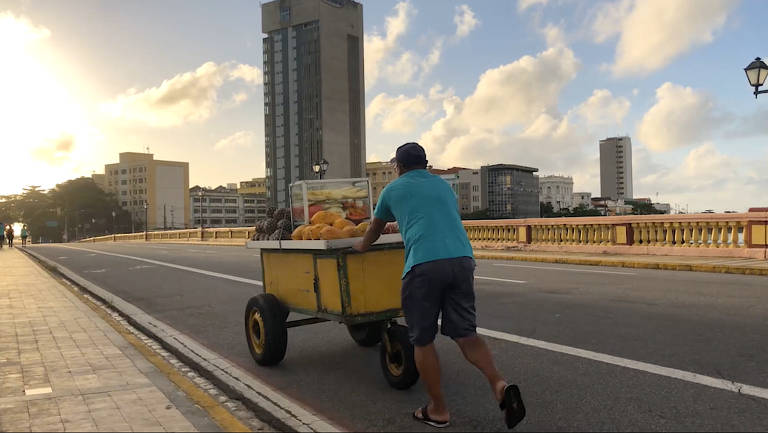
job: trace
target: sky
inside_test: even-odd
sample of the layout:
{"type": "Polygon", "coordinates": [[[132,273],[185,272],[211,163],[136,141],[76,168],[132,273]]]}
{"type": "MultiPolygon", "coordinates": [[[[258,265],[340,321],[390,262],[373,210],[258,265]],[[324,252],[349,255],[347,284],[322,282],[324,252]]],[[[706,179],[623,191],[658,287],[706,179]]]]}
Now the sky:
{"type": "MultiPolygon", "coordinates": [[[[768,95],[755,100],[742,69],[756,56],[768,56],[767,2],[759,0],[626,0],[610,1],[532,0],[457,1],[445,0],[364,0],[366,127],[368,161],[388,159],[400,143],[416,140],[426,147],[431,165],[441,168],[506,163],[538,167],[540,175],[555,174],[574,176],[574,190],[600,194],[598,140],[611,136],[630,135],[633,145],[634,194],[697,212],[705,209],[745,211],[748,207],[768,206],[768,95]]],[[[29,184],[48,188],[66,179],[103,172],[105,163],[117,162],[119,152],[152,152],[157,159],[190,161],[190,185],[216,186],[264,175],[263,105],[260,3],[252,0],[205,1],[191,0],[136,1],[98,0],[0,0],[0,147],[4,156],[0,173],[0,195],[16,193],[29,184]]]]}

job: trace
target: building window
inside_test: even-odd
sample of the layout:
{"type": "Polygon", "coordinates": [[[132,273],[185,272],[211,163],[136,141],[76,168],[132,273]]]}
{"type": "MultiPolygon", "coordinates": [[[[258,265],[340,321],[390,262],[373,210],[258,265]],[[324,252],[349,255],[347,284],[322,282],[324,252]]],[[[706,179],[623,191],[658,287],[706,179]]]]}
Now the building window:
{"type": "Polygon", "coordinates": [[[126,201],[122,201],[122,205],[123,207],[127,207],[128,206],[128,202],[126,201]]]}
{"type": "Polygon", "coordinates": [[[227,224],[237,224],[238,222],[238,220],[236,219],[226,219],[225,222],[227,224]]]}
{"type": "Polygon", "coordinates": [[[127,180],[123,179],[122,181],[121,179],[121,185],[127,185],[127,180]]]}
{"type": "Polygon", "coordinates": [[[122,192],[121,190],[121,195],[124,196],[128,195],[127,194],[127,191],[123,190],[122,192]]]}
{"type": "Polygon", "coordinates": [[[126,173],[127,175],[127,170],[125,169],[121,169],[121,174],[125,175],[126,173]]]}
{"type": "Polygon", "coordinates": [[[200,213],[200,209],[199,208],[195,208],[193,211],[193,213],[198,214],[200,213]]]}
{"type": "Polygon", "coordinates": [[[479,190],[479,186],[475,185],[472,186],[472,191],[474,192],[478,192],[479,190]]]}
{"type": "Polygon", "coordinates": [[[142,184],[144,183],[144,179],[143,178],[139,178],[138,181],[138,183],[142,184]]]}
{"type": "Polygon", "coordinates": [[[221,214],[223,213],[223,209],[219,208],[215,208],[210,210],[210,213],[215,214],[221,214]]]}
{"type": "Polygon", "coordinates": [[[244,199],[244,204],[248,205],[249,204],[255,204],[255,199],[244,199]]]}
{"type": "Polygon", "coordinates": [[[236,209],[225,209],[225,213],[228,214],[237,214],[238,210],[236,209]]]}
{"type": "Polygon", "coordinates": [[[211,219],[210,222],[211,225],[215,225],[222,224],[222,220],[220,219],[211,219]]]}
{"type": "Polygon", "coordinates": [[[200,198],[196,197],[193,199],[194,203],[200,203],[200,198]]]}
{"type": "Polygon", "coordinates": [[[213,203],[222,203],[222,199],[220,198],[212,198],[208,200],[210,201],[208,202],[213,203]]]}
{"type": "Polygon", "coordinates": [[[237,199],[224,199],[224,203],[231,204],[235,204],[237,203],[237,199]]]}
{"type": "Polygon", "coordinates": [[[244,209],[244,213],[247,214],[254,214],[256,213],[256,209],[244,209]]]}

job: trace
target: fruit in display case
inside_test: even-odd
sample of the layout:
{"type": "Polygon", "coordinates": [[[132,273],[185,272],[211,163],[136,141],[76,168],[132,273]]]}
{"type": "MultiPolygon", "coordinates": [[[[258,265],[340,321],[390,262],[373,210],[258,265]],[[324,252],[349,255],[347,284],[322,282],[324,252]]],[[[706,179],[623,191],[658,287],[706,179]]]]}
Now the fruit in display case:
{"type": "Polygon", "coordinates": [[[357,225],[348,219],[340,218],[333,223],[333,227],[334,227],[340,230],[343,230],[348,227],[354,227],[357,225]]]}
{"type": "Polygon", "coordinates": [[[320,240],[321,238],[320,236],[323,229],[331,226],[329,224],[315,224],[305,230],[305,236],[308,235],[308,238],[312,240],[320,240]]]}
{"type": "Polygon", "coordinates": [[[393,234],[400,233],[398,224],[395,222],[391,222],[386,224],[385,228],[383,229],[382,234],[393,234]]]}
{"type": "Polygon", "coordinates": [[[331,225],[335,223],[335,221],[342,218],[339,214],[334,212],[330,210],[323,210],[314,214],[310,220],[312,224],[324,224],[331,225]]]}
{"type": "Polygon", "coordinates": [[[355,227],[354,232],[355,237],[360,237],[364,236],[369,226],[369,222],[362,222],[355,227]]]}
{"type": "Polygon", "coordinates": [[[301,225],[294,230],[291,236],[292,241],[293,240],[303,240],[303,233],[305,229],[309,227],[309,225],[304,224],[306,225],[301,225]]]}
{"type": "Polygon", "coordinates": [[[359,237],[356,226],[352,225],[353,226],[347,226],[342,229],[342,233],[344,238],[350,238],[359,237]]]}
{"type": "Polygon", "coordinates": [[[328,226],[323,228],[320,232],[320,239],[325,240],[329,240],[340,239],[344,238],[344,234],[343,234],[342,230],[332,226],[328,226]]]}
{"type": "Polygon", "coordinates": [[[260,241],[275,240],[291,240],[292,226],[290,219],[290,210],[285,208],[279,209],[271,208],[267,210],[268,218],[258,221],[254,226],[256,233],[252,236],[252,240],[260,241]]]}
{"type": "Polygon", "coordinates": [[[307,191],[307,200],[313,202],[348,199],[362,199],[368,197],[368,190],[363,188],[352,186],[347,186],[347,187],[336,189],[316,189],[307,191]]]}

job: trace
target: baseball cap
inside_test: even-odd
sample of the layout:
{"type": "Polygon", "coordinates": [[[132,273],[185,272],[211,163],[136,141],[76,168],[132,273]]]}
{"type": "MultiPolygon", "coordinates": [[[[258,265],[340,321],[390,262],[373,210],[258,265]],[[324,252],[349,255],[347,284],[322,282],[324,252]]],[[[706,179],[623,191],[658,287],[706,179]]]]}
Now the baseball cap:
{"type": "Polygon", "coordinates": [[[426,154],[424,148],[417,143],[413,142],[408,142],[398,147],[396,151],[396,156],[390,160],[390,163],[399,163],[406,168],[426,166],[427,162],[426,154]]]}

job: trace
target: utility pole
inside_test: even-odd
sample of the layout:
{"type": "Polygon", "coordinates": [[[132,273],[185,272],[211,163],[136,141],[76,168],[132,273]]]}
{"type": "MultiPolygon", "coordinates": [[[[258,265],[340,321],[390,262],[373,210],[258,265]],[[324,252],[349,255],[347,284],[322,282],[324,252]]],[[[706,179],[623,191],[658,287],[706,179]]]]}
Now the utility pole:
{"type": "Polygon", "coordinates": [[[164,212],[163,219],[163,224],[164,230],[167,230],[167,219],[166,208],[166,204],[164,204],[163,207],[164,212]]]}

